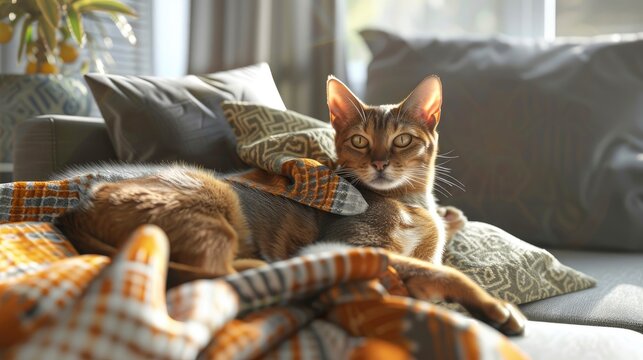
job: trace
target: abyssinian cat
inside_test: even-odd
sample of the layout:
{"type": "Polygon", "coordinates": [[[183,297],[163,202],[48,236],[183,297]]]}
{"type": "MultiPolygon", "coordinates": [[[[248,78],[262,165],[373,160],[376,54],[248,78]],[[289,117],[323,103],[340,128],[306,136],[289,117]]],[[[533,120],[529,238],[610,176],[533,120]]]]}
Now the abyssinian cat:
{"type": "Polygon", "coordinates": [[[267,261],[285,259],[298,254],[339,246],[378,247],[390,250],[392,264],[404,281],[412,296],[422,299],[445,299],[460,303],[476,316],[510,334],[522,333],[526,319],[514,306],[491,296],[459,271],[440,265],[445,242],[450,235],[461,228],[466,220],[460,211],[454,208],[438,208],[433,196],[438,137],[436,129],[439,122],[442,99],[441,81],[436,77],[425,78],[404,101],[396,105],[367,106],[336,78],[330,77],[327,84],[327,97],[332,125],[336,131],[337,173],[352,181],[360,190],[370,207],[361,215],[343,216],[324,212],[281,197],[268,194],[225,180],[225,175],[180,165],[154,168],[138,168],[140,177],[99,184],[92,189],[92,198],[86,204],[61,216],[57,222],[72,242],[93,238],[117,247],[141,224],[150,223],[160,226],[169,236],[171,261],[197,266],[214,275],[228,274],[235,271],[235,259],[261,259],[267,261]]]}

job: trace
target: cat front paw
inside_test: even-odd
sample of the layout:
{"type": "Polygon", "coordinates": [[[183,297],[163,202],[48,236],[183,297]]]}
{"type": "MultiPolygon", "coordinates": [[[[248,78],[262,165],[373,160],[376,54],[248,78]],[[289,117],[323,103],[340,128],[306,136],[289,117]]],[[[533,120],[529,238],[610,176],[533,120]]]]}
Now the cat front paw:
{"type": "Polygon", "coordinates": [[[523,335],[527,323],[527,319],[515,305],[493,297],[467,281],[459,281],[453,278],[448,279],[449,274],[443,272],[441,277],[447,276],[444,280],[447,284],[443,286],[436,284],[436,280],[423,277],[416,277],[406,280],[405,283],[410,295],[415,298],[428,301],[443,301],[446,299],[453,301],[461,305],[474,317],[488,324],[508,336],[523,335]]]}
{"type": "Polygon", "coordinates": [[[483,312],[474,315],[497,329],[504,334],[509,336],[522,335],[524,332],[527,321],[527,319],[523,313],[513,304],[496,299],[493,301],[477,310],[483,312]]]}
{"type": "Polygon", "coordinates": [[[445,226],[446,233],[449,240],[452,236],[464,227],[468,220],[467,218],[461,210],[455,207],[451,206],[441,206],[443,207],[438,207],[437,212],[442,219],[445,226]]]}

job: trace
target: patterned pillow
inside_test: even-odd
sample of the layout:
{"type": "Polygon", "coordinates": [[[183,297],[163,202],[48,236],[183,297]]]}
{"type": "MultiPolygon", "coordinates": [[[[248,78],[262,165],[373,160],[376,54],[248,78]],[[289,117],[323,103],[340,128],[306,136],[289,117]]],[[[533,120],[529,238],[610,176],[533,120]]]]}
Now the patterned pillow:
{"type": "Polygon", "coordinates": [[[329,124],[292,111],[284,111],[256,104],[232,101],[222,102],[222,107],[236,137],[238,155],[247,164],[266,171],[267,173],[258,171],[229,179],[277,195],[283,196],[309,206],[336,214],[351,215],[362,213],[368,206],[359,192],[349,182],[335,174],[331,169],[336,158],[334,142],[334,130],[329,124]]]}
{"type": "Polygon", "coordinates": [[[529,244],[492,225],[479,222],[470,222],[448,242],[445,252],[444,259],[445,264],[459,269],[492,294],[497,297],[516,304],[521,304],[592,287],[596,285],[596,280],[584,274],[562,264],[548,251],[529,244]]]}

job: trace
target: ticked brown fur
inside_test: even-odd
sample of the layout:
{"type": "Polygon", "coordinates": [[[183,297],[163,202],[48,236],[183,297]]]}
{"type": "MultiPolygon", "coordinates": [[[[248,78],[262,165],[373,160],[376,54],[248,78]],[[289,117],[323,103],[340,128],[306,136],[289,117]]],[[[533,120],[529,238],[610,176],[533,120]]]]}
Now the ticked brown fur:
{"type": "Polygon", "coordinates": [[[341,216],[320,211],[281,197],[270,195],[226,180],[224,176],[185,166],[176,166],[137,178],[97,185],[93,190],[93,200],[76,210],[65,213],[58,221],[66,234],[75,244],[92,237],[117,248],[137,226],[150,223],[157,225],[167,233],[170,243],[170,257],[172,261],[199,267],[213,275],[224,275],[244,266],[234,259],[282,260],[297,255],[304,249],[331,243],[363,247],[379,247],[390,251],[392,264],[400,274],[413,296],[425,299],[441,298],[459,302],[472,313],[510,334],[523,332],[524,318],[515,307],[492,297],[459,271],[440,265],[446,239],[462,227],[467,218],[456,208],[438,208],[433,196],[433,188],[438,140],[437,128],[442,100],[441,83],[437,77],[430,77],[421,82],[405,100],[396,105],[370,106],[364,104],[340,81],[332,77],[328,80],[328,102],[332,124],[336,131],[337,173],[356,184],[369,206],[365,213],[352,216],[341,216]]]}

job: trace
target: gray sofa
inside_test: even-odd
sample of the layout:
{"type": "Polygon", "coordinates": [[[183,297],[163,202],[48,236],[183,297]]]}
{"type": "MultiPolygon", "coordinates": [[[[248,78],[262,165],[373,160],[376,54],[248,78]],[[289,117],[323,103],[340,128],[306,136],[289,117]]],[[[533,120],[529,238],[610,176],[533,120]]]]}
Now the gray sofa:
{"type": "MultiPolygon", "coordinates": [[[[624,253],[549,249],[561,262],[595,277],[599,283],[595,288],[525,304],[520,307],[531,321],[525,336],[511,339],[534,359],[643,359],[643,253],[624,253]]],[[[42,180],[70,165],[117,159],[103,119],[98,118],[66,117],[60,116],[41,116],[24,121],[16,127],[14,134],[14,180],[42,180]]]]}

